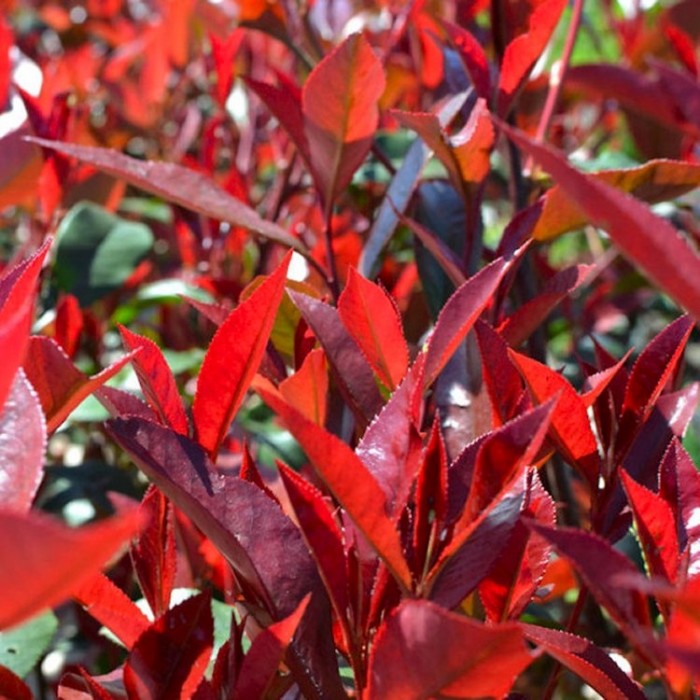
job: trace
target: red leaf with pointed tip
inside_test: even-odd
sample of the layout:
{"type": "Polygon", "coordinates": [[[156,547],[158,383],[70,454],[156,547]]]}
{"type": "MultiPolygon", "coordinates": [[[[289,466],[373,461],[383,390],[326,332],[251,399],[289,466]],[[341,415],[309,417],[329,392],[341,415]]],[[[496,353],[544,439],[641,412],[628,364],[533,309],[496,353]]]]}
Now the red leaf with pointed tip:
{"type": "Polygon", "coordinates": [[[491,83],[489,62],[484,49],[477,39],[467,30],[453,23],[443,21],[443,25],[447,31],[451,41],[457,49],[460,57],[470,77],[478,96],[488,100],[491,96],[491,83]]]}
{"type": "Polygon", "coordinates": [[[161,351],[155,343],[149,339],[134,333],[120,325],[119,330],[125,347],[132,352],[139,350],[132,362],[145,397],[163,424],[173,428],[177,432],[185,435],[189,435],[189,422],[173,375],[161,351]]]}
{"type": "Polygon", "coordinates": [[[522,633],[516,625],[510,624],[489,627],[460,615],[449,612],[427,601],[404,601],[385,621],[377,634],[370,656],[368,700],[415,700],[436,696],[469,698],[502,697],[508,693],[517,677],[534,658],[525,645],[522,633]]]}
{"type": "MultiPolygon", "coordinates": [[[[507,545],[487,576],[479,586],[479,595],[487,614],[487,618],[492,621],[502,621],[519,617],[526,607],[539,586],[549,564],[551,546],[545,539],[530,531],[523,522],[519,521],[515,526],[507,545]]],[[[522,516],[553,527],[556,521],[556,508],[554,502],[542,485],[536,472],[533,472],[532,481],[526,497],[526,503],[522,512],[522,516]]]]}
{"type": "Polygon", "coordinates": [[[307,418],[320,425],[324,425],[327,411],[328,389],[329,382],[326,358],[323,349],[317,348],[307,354],[302,364],[296,372],[280,383],[278,389],[287,402],[298,410],[307,418]]]}
{"type": "Polygon", "coordinates": [[[112,417],[135,416],[158,422],[158,416],[152,411],[148,405],[135,395],[113,387],[103,385],[94,392],[95,396],[106,409],[112,417]]]}
{"type": "Polygon", "coordinates": [[[528,31],[515,38],[506,48],[500,70],[500,76],[498,88],[498,114],[504,117],[508,114],[515,98],[527,79],[535,65],[542,55],[556,27],[563,10],[566,5],[566,0],[543,0],[535,8],[529,18],[528,31]]]}
{"type": "Polygon", "coordinates": [[[84,321],[77,298],[71,294],[65,294],[60,297],[56,307],[56,311],[55,332],[54,337],[56,341],[64,350],[68,356],[72,358],[76,353],[78,349],[80,341],[80,337],[84,326],[84,321]]]}
{"type": "Polygon", "coordinates": [[[159,616],[169,608],[171,595],[175,581],[176,563],[175,536],[172,507],[163,494],[155,488],[150,488],[142,500],[140,507],[144,524],[138,536],[132,544],[130,552],[133,565],[141,589],[155,616],[159,616]]]}
{"type": "Polygon", "coordinates": [[[594,266],[590,265],[577,265],[565,269],[554,275],[546,284],[541,292],[535,297],[517,308],[515,312],[503,321],[497,329],[507,343],[514,347],[521,345],[540,325],[544,323],[552,310],[564,299],[581,285],[594,266]]]}
{"type": "Polygon", "coordinates": [[[663,577],[673,584],[677,576],[680,553],[674,513],[663,497],[645,488],[632,479],[625,470],[621,468],[620,475],[633,513],[637,531],[650,575],[663,577]]]}
{"type": "Polygon", "coordinates": [[[339,619],[346,615],[349,604],[346,558],[343,543],[343,535],[331,509],[330,504],[323,496],[320,491],[298,474],[279,462],[278,469],[291,503],[302,533],[317,564],[318,571],[324,581],[339,619]]]}
{"type": "Polygon", "coordinates": [[[345,399],[360,423],[369,423],[382,407],[383,403],[371,368],[355,341],[345,328],[336,309],[312,297],[289,290],[289,294],[292,299],[323,348],[345,399]]]}
{"type": "Polygon", "coordinates": [[[558,396],[551,423],[551,434],[566,460],[578,468],[592,488],[597,488],[599,473],[599,458],[596,441],[590,422],[585,403],[566,379],[546,366],[524,355],[509,350],[509,355],[520,371],[534,400],[539,404],[558,396]]]}
{"type": "Polygon", "coordinates": [[[28,379],[38,394],[47,422],[47,430],[49,434],[53,433],[79,404],[118,372],[134,357],[134,353],[129,353],[92,377],[87,376],[78,370],[62,349],[50,338],[32,335],[23,367],[28,379]]]}
{"type": "Polygon", "coordinates": [[[576,674],[607,700],[644,700],[645,696],[638,684],[633,681],[607,653],[586,639],[566,632],[522,623],[520,627],[527,639],[537,645],[567,668],[576,674]]]}
{"type": "Polygon", "coordinates": [[[296,610],[287,617],[271,625],[264,630],[254,639],[248,652],[244,657],[234,692],[235,696],[241,698],[262,698],[267,697],[266,693],[289,646],[309,603],[309,595],[299,603],[296,610]]]}
{"type": "Polygon", "coordinates": [[[670,223],[653,213],[649,207],[628,195],[617,190],[578,171],[566,162],[565,158],[550,147],[537,144],[520,132],[500,123],[501,128],[527,153],[540,163],[592,224],[604,229],[623,253],[634,263],[656,284],[696,317],[700,319],[700,282],[700,258],[670,223]]]}
{"type": "Polygon", "coordinates": [[[378,101],[384,89],[385,82],[382,64],[362,34],[352,34],[321,61],[310,74],[302,90],[302,108],[313,173],[325,207],[328,212],[335,198],[350,182],[355,171],[363,161],[369,150],[377,128],[379,118],[378,101]]]}
{"type": "Polygon", "coordinates": [[[332,493],[405,589],[411,589],[411,576],[404,558],[396,528],[390,517],[386,497],[375,478],[348,445],[307,419],[297,411],[282,401],[273,393],[260,387],[258,391],[261,397],[278,415],[303,448],[314,467],[332,493]]]}
{"type": "Polygon", "coordinates": [[[260,616],[258,622],[264,626],[271,618],[280,619],[290,614],[309,591],[321,593],[314,595],[294,649],[294,658],[287,658],[298,684],[312,697],[316,697],[319,685],[330,697],[338,697],[340,683],[333,671],[334,657],[329,631],[330,608],[314,563],[298,529],[274,501],[253,484],[216,471],[203,448],[193,441],[163,426],[137,418],[109,420],[106,425],[107,430],[166,496],[196,524],[233,566],[239,582],[249,599],[259,602],[251,612],[260,616]]]}
{"type": "Polygon", "coordinates": [[[593,533],[567,528],[553,529],[530,521],[528,525],[536,532],[547,539],[561,556],[565,557],[574,567],[599,603],[605,606],[610,615],[631,640],[640,640],[640,631],[648,631],[651,627],[648,605],[645,597],[638,592],[621,587],[618,581],[626,576],[637,574],[637,570],[628,558],[612,547],[609,543],[593,533]]]}
{"type": "Polygon", "coordinates": [[[648,413],[663,389],[676,370],[680,361],[694,324],[688,316],[682,316],[661,331],[643,350],[631,370],[625,393],[623,412],[628,411],[638,416],[648,413]]]}
{"type": "Polygon", "coordinates": [[[4,666],[0,665],[0,696],[5,700],[33,700],[34,696],[30,688],[14,673],[4,666]]]}
{"type": "Polygon", "coordinates": [[[150,622],[137,605],[119,588],[103,574],[99,573],[83,583],[74,590],[72,595],[86,610],[89,614],[108,629],[125,645],[127,649],[131,649],[139,637],[149,626],[150,622]]]}
{"type": "Polygon", "coordinates": [[[46,516],[32,512],[26,515],[0,511],[0,559],[3,563],[0,569],[0,590],[4,591],[0,599],[0,629],[11,627],[47,608],[60,603],[117,553],[138,527],[138,514],[134,511],[98,524],[72,529],[46,516]]]}
{"type": "Polygon", "coordinates": [[[269,240],[297,250],[303,254],[308,254],[303,245],[278,225],[263,219],[252,209],[228,193],[212,180],[195,171],[173,163],[137,160],[111,149],[92,147],[29,137],[30,141],[77,159],[132,185],[192,211],[245,228],[269,240]]]}
{"type": "Polygon", "coordinates": [[[38,397],[21,368],[17,373],[9,395],[0,413],[0,502],[4,509],[20,512],[28,512],[43,477],[44,455],[47,443],[46,424],[38,397]]]}
{"type": "Polygon", "coordinates": [[[433,332],[429,340],[426,355],[422,387],[423,391],[432,384],[484,309],[492,299],[499,284],[510,264],[502,259],[498,259],[467,280],[450,298],[440,312],[433,332]]]}
{"type": "Polygon", "coordinates": [[[408,368],[409,358],[408,349],[403,333],[400,315],[395,303],[385,290],[361,276],[354,269],[350,267],[347,284],[338,301],[338,312],[343,323],[365,356],[382,383],[392,391],[400,384],[408,368]]]}
{"type": "Polygon", "coordinates": [[[145,700],[154,700],[164,698],[183,698],[192,697],[204,675],[213,648],[213,621],[211,611],[211,595],[207,592],[189,598],[160,617],[139,637],[130,654],[124,667],[124,684],[129,696],[145,700]]]}
{"type": "Polygon", "coordinates": [[[198,441],[211,455],[215,457],[236,413],[244,400],[246,393],[263,357],[284,291],[287,270],[291,256],[290,251],[274,273],[267,278],[250,296],[231,312],[214,336],[204,358],[198,380],[193,407],[193,417],[198,441]]]}

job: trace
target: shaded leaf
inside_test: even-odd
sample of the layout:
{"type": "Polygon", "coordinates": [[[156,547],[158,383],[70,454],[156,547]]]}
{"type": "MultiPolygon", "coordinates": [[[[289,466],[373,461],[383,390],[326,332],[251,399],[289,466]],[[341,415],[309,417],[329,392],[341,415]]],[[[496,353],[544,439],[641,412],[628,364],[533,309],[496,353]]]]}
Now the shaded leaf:
{"type": "Polygon", "coordinates": [[[327,364],[324,351],[320,348],[316,348],[307,354],[298,370],[281,382],[278,388],[280,393],[286,401],[306,417],[319,425],[324,425],[327,411],[327,397],[329,382],[327,364]]]}
{"type": "Polygon", "coordinates": [[[452,43],[456,47],[460,57],[479,97],[490,100],[491,94],[491,83],[489,62],[484,49],[475,36],[462,27],[444,20],[443,25],[446,29],[452,43]]]}

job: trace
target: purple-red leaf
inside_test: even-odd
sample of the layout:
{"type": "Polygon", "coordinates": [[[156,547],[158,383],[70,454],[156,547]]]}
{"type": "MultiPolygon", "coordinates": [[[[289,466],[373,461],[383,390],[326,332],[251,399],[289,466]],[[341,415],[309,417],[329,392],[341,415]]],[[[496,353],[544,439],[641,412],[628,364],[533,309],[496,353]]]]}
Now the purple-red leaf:
{"type": "Polygon", "coordinates": [[[384,89],[385,82],[382,64],[362,34],[353,34],[323,59],[314,69],[305,83],[302,93],[302,108],[305,130],[313,173],[326,210],[330,212],[335,197],[349,184],[356,169],[361,165],[371,146],[379,120],[378,101],[384,89]]]}
{"type": "Polygon", "coordinates": [[[124,683],[129,696],[143,700],[153,700],[167,698],[191,698],[203,677],[211,654],[213,643],[213,621],[211,611],[211,594],[203,593],[186,600],[157,619],[139,638],[132,649],[124,668],[124,683]]]}
{"type": "Polygon", "coordinates": [[[125,346],[131,352],[140,349],[132,362],[145,397],[163,424],[173,428],[177,432],[185,435],[189,435],[189,422],[172,373],[161,351],[155,343],[149,339],[131,332],[121,325],[119,329],[125,346]]]}
{"type": "Polygon", "coordinates": [[[4,406],[0,411],[0,501],[4,509],[20,512],[27,512],[30,508],[34,497],[43,477],[44,455],[47,443],[46,424],[38,397],[21,369],[15,374],[15,379],[4,406]]]}
{"type": "Polygon", "coordinates": [[[455,24],[445,21],[443,25],[447,31],[451,41],[457,49],[460,57],[471,80],[478,96],[487,100],[491,98],[491,83],[489,62],[484,49],[477,39],[467,30],[455,24]]]}
{"type": "Polygon", "coordinates": [[[275,271],[244,301],[232,311],[217,331],[204,358],[197,385],[193,407],[193,416],[198,442],[215,458],[219,448],[228,431],[234,417],[241,405],[264,354],[284,290],[291,252],[275,271]]]}
{"type": "Polygon", "coordinates": [[[368,700],[415,700],[437,696],[468,698],[501,697],[508,693],[517,677],[534,658],[524,643],[522,632],[513,624],[487,627],[463,616],[451,613],[427,601],[403,601],[397,610],[390,615],[379,630],[370,656],[368,700]]]}

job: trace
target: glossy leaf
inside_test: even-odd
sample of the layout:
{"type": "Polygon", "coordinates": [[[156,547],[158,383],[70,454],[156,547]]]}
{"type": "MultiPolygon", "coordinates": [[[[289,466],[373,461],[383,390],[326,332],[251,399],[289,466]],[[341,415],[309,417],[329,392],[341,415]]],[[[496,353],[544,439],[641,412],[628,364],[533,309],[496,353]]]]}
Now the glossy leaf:
{"type": "MultiPolygon", "coordinates": [[[[639,167],[592,172],[588,176],[651,204],[675,199],[700,185],[700,166],[687,162],[660,159],[648,161],[639,167]]],[[[544,195],[542,212],[532,233],[534,239],[543,241],[552,239],[566,232],[581,228],[586,224],[587,218],[582,216],[575,199],[569,199],[561,187],[557,185],[553,187],[544,195]]]]}
{"type": "Polygon", "coordinates": [[[457,49],[464,66],[470,77],[478,96],[487,100],[491,97],[491,86],[490,69],[485,51],[474,35],[461,26],[446,21],[442,23],[447,31],[451,41],[457,49]]]}
{"type": "Polygon", "coordinates": [[[149,404],[159,417],[163,424],[173,428],[177,432],[185,435],[189,435],[189,421],[173,375],[162,353],[156,344],[149,339],[131,332],[121,325],[119,329],[126,349],[131,352],[139,349],[132,362],[138,377],[141,388],[149,404]]]}
{"type": "Polygon", "coordinates": [[[47,444],[46,422],[36,393],[27,379],[21,368],[17,373],[9,395],[0,413],[0,499],[3,509],[26,513],[30,508],[43,477],[44,456],[47,444]]]}
{"type": "Polygon", "coordinates": [[[505,696],[511,688],[515,679],[534,659],[524,643],[522,634],[515,625],[485,626],[464,616],[451,613],[427,601],[404,601],[397,610],[390,615],[378,632],[370,657],[368,699],[373,700],[392,698],[414,700],[436,696],[473,698],[505,696]]]}
{"type": "Polygon", "coordinates": [[[66,419],[75,408],[86,398],[122,369],[133,357],[134,353],[127,354],[91,378],[79,371],[61,348],[50,338],[32,335],[24,364],[24,370],[31,384],[38,394],[46,419],[48,434],[53,433],[66,419]]]}
{"type": "Polygon", "coordinates": [[[362,34],[352,34],[317,65],[307,79],[302,92],[302,106],[305,132],[308,143],[311,163],[315,179],[327,213],[338,194],[349,184],[354,173],[368,153],[378,124],[378,101],[384,89],[385,82],[382,65],[362,34]]]}
{"type": "Polygon", "coordinates": [[[132,185],[192,211],[245,228],[269,240],[298,250],[303,253],[307,253],[301,244],[277,225],[261,218],[256,212],[228,193],[214,182],[197,172],[173,163],[137,160],[114,150],[47,140],[31,137],[31,142],[77,159],[113,176],[124,180],[132,185]]]}
{"type": "Polygon", "coordinates": [[[542,167],[550,173],[562,190],[575,200],[579,209],[587,218],[589,222],[606,230],[620,250],[656,284],[697,318],[700,318],[700,286],[692,281],[700,279],[700,258],[684,240],[672,225],[652,212],[649,207],[633,198],[572,168],[561,155],[549,147],[537,144],[524,135],[501,124],[511,138],[527,153],[540,163],[542,167]]]}
{"type": "Polygon", "coordinates": [[[192,697],[203,677],[211,654],[213,642],[213,622],[211,612],[211,594],[204,593],[185,600],[156,620],[138,639],[130,653],[124,668],[124,684],[129,696],[150,700],[167,697],[192,697]]]}
{"type": "Polygon", "coordinates": [[[199,376],[193,407],[193,416],[197,439],[210,455],[215,457],[236,413],[241,405],[254,375],[262,359],[284,290],[287,269],[291,255],[289,253],[277,270],[228,316],[213,338],[205,356],[199,376]]]}
{"type": "Polygon", "coordinates": [[[0,572],[0,587],[3,593],[0,603],[0,629],[10,628],[46,608],[59,604],[118,552],[134,533],[138,524],[138,517],[135,511],[98,524],[72,529],[42,514],[30,513],[26,515],[2,511],[0,515],[0,558],[3,562],[0,572]],[[48,560],[52,566],[45,566],[48,560]]]}
{"type": "Polygon", "coordinates": [[[365,356],[382,383],[392,391],[399,385],[407,370],[409,360],[408,349],[403,333],[400,315],[396,306],[385,290],[362,277],[351,268],[349,272],[348,282],[338,301],[338,312],[343,323],[365,356]]]}
{"type": "Polygon", "coordinates": [[[604,650],[596,646],[588,640],[566,632],[522,623],[521,629],[528,640],[536,644],[565,667],[578,675],[607,700],[643,700],[645,696],[641,689],[604,650]]]}

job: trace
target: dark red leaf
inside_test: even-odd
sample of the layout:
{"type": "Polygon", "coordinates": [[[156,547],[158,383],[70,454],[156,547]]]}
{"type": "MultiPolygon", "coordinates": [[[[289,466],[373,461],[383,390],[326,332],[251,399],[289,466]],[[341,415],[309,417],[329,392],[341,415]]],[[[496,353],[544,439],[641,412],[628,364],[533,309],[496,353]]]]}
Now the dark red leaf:
{"type": "Polygon", "coordinates": [[[211,610],[211,594],[203,593],[190,598],[168,611],[154,622],[137,640],[124,667],[124,684],[130,697],[148,700],[182,697],[192,697],[204,675],[211,654],[213,643],[213,622],[211,610]]]}
{"type": "Polygon", "coordinates": [[[250,648],[243,661],[235,688],[235,696],[243,699],[264,698],[291,641],[306,610],[309,600],[309,595],[302,600],[297,608],[292,614],[280,621],[271,625],[264,630],[254,639],[250,648]]]}
{"type": "Polygon", "coordinates": [[[94,376],[89,377],[78,370],[61,348],[52,339],[41,336],[32,336],[24,364],[26,375],[39,397],[46,418],[48,434],[53,433],[79,404],[118,372],[134,357],[134,353],[127,354],[94,376]]]}
{"type": "Polygon", "coordinates": [[[287,270],[291,256],[290,252],[274,273],[267,278],[251,295],[230,313],[213,338],[205,356],[199,376],[193,406],[193,416],[197,439],[214,459],[231,423],[243,400],[265,352],[266,347],[284,291],[287,270]]]}
{"type": "Polygon", "coordinates": [[[367,359],[373,370],[385,387],[393,391],[400,384],[408,369],[409,359],[408,347],[404,338],[400,314],[394,302],[385,290],[359,275],[354,269],[350,267],[347,284],[338,301],[338,312],[343,323],[367,359]]]}
{"type": "Polygon", "coordinates": [[[189,422],[173,375],[162,353],[156,344],[149,339],[131,332],[121,325],[119,329],[126,349],[133,352],[138,349],[138,354],[134,356],[133,365],[143,392],[149,404],[164,425],[171,427],[176,431],[184,435],[189,435],[189,422]]]}
{"type": "Polygon", "coordinates": [[[135,416],[158,422],[158,416],[150,409],[148,405],[135,395],[113,387],[104,385],[95,390],[94,395],[106,409],[112,417],[135,416]]]}
{"type": "Polygon", "coordinates": [[[289,294],[305,320],[322,346],[344,397],[360,422],[364,424],[369,423],[382,407],[383,402],[376,383],[372,369],[354,340],[345,328],[336,309],[309,296],[289,290],[289,294]]]}
{"type": "Polygon", "coordinates": [[[696,317],[700,317],[700,285],[693,282],[700,279],[700,258],[670,223],[653,213],[648,206],[621,192],[578,171],[567,163],[564,157],[550,147],[537,144],[520,132],[501,124],[506,133],[527,153],[540,163],[552,176],[565,193],[573,200],[591,223],[606,230],[620,250],[661,288],[696,317]]]}
{"type": "Polygon", "coordinates": [[[46,422],[36,393],[27,379],[21,368],[17,373],[9,395],[0,413],[0,501],[4,509],[20,512],[28,512],[43,477],[44,454],[47,446],[46,422]]]}
{"type": "Polygon", "coordinates": [[[269,240],[297,250],[303,254],[308,254],[301,243],[276,224],[263,219],[253,210],[224,190],[212,180],[195,171],[173,163],[137,160],[111,149],[98,148],[42,139],[31,138],[30,140],[45,148],[49,148],[79,160],[130,184],[192,211],[245,228],[269,240]]]}
{"type": "Polygon", "coordinates": [[[293,658],[288,660],[297,681],[312,698],[316,698],[319,685],[330,697],[337,697],[340,687],[337,674],[333,672],[334,656],[328,629],[330,608],[314,563],[298,529],[282,512],[278,504],[267,496],[254,484],[217,472],[204,450],[196,443],[163,426],[136,418],[108,420],[107,430],[166,496],[180,509],[187,514],[232,565],[248,599],[259,603],[250,611],[261,618],[257,621],[264,626],[273,618],[278,620],[289,615],[309,591],[316,591],[310,605],[308,623],[304,620],[293,658]]]}
{"type": "Polygon", "coordinates": [[[131,649],[141,634],[149,627],[150,623],[148,619],[134,602],[119,588],[112,581],[102,574],[98,573],[90,579],[81,584],[73,591],[72,595],[86,610],[93,617],[113,633],[127,648],[131,649]]]}
{"type": "Polygon", "coordinates": [[[4,666],[0,665],[0,696],[5,700],[33,700],[33,694],[30,688],[16,675],[9,669],[4,666]]]}
{"type": "Polygon", "coordinates": [[[72,358],[77,351],[80,342],[80,338],[84,325],[84,321],[77,298],[71,294],[65,294],[60,297],[56,306],[55,339],[59,345],[63,348],[67,355],[72,358]]]}
{"type": "Polygon", "coordinates": [[[469,698],[502,697],[508,693],[517,677],[533,660],[516,625],[485,626],[464,616],[451,613],[427,601],[404,601],[399,608],[389,616],[378,632],[370,657],[368,700],[415,700],[436,696],[469,698]]]}
{"type": "Polygon", "coordinates": [[[301,445],[316,470],[336,498],[406,590],[411,589],[411,576],[402,551],[396,527],[388,515],[387,499],[376,479],[349,446],[330,433],[305,418],[293,408],[282,401],[272,392],[258,388],[261,397],[278,415],[301,445]]]}
{"type": "Polygon", "coordinates": [[[522,623],[521,628],[526,638],[543,649],[565,667],[578,675],[607,700],[643,700],[645,696],[640,687],[634,680],[627,676],[617,663],[604,651],[588,640],[566,632],[522,623]]]}
{"type": "Polygon", "coordinates": [[[59,700],[126,700],[126,693],[122,691],[121,693],[109,692],[80,666],[79,674],[71,673],[64,674],[61,678],[57,692],[59,700]]]}
{"type": "Polygon", "coordinates": [[[352,34],[321,61],[310,74],[302,90],[302,108],[305,130],[313,173],[326,210],[330,212],[334,199],[350,182],[355,171],[363,161],[371,146],[379,120],[378,101],[384,89],[385,82],[382,64],[362,34],[352,34]]]}
{"type": "Polygon", "coordinates": [[[467,30],[455,24],[446,21],[442,24],[447,30],[450,39],[458,51],[461,59],[479,97],[489,100],[491,96],[491,84],[489,63],[484,49],[477,39],[467,30]]]}
{"type": "Polygon", "coordinates": [[[144,524],[138,536],[132,544],[130,552],[134,569],[142,591],[156,617],[162,614],[169,608],[171,595],[175,581],[176,563],[175,536],[172,507],[163,494],[154,487],[147,491],[140,506],[144,524]]]}
{"type": "Polygon", "coordinates": [[[535,65],[542,55],[558,22],[563,10],[566,5],[566,0],[543,0],[536,5],[529,18],[528,30],[514,39],[506,48],[500,70],[500,78],[498,86],[498,114],[504,117],[508,114],[515,98],[535,65]]]}
{"type": "Polygon", "coordinates": [[[99,524],[72,529],[42,514],[31,512],[25,515],[9,512],[0,512],[0,561],[4,562],[0,569],[0,588],[3,592],[0,602],[0,629],[11,627],[49,607],[60,603],[117,553],[138,528],[138,514],[134,511],[99,524]]]}

